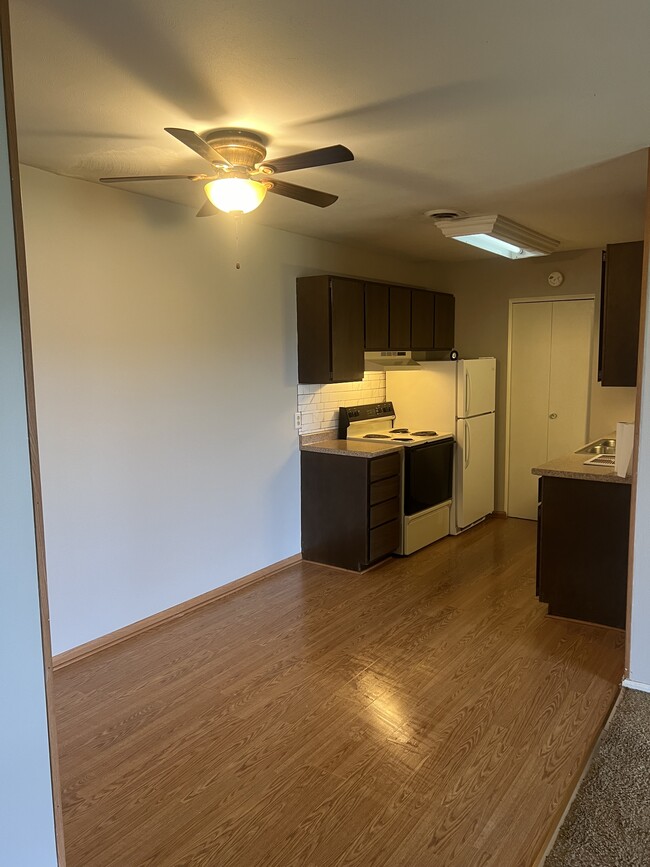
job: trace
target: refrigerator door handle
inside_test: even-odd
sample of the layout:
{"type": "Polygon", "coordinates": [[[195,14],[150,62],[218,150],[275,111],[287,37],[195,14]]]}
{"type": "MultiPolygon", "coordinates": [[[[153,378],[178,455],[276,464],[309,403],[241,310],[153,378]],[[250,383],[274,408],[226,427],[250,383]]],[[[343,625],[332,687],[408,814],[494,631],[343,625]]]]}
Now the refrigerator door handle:
{"type": "Polygon", "coordinates": [[[469,466],[470,458],[470,429],[468,423],[464,421],[465,445],[465,459],[464,466],[466,470],[469,466]]]}
{"type": "Polygon", "coordinates": [[[470,376],[469,371],[466,371],[465,376],[465,416],[469,415],[469,412],[471,400],[470,396],[471,386],[471,380],[470,376]]]}

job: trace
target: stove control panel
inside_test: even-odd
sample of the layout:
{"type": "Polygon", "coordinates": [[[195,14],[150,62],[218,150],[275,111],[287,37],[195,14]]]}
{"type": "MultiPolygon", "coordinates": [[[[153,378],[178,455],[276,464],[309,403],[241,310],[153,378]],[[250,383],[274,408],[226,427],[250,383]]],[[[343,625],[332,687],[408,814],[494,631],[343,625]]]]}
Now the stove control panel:
{"type": "Polygon", "coordinates": [[[347,438],[347,430],[352,423],[384,418],[395,418],[395,413],[393,404],[390,400],[386,402],[339,408],[339,437],[344,439],[347,438]]]}

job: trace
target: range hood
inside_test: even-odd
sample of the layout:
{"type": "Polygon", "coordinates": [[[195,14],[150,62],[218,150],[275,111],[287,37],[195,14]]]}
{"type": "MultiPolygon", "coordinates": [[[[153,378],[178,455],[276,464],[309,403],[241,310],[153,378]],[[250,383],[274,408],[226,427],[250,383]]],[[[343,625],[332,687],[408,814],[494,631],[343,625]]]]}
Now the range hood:
{"type": "Polygon", "coordinates": [[[364,353],[364,368],[367,371],[387,370],[415,370],[419,369],[420,365],[412,356],[411,351],[378,351],[364,353]]]}

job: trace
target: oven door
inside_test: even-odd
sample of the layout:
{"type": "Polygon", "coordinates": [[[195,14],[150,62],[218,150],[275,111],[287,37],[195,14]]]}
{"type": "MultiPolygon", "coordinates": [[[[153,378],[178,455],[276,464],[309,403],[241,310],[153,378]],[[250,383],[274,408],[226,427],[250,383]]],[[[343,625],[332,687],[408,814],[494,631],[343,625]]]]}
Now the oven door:
{"type": "Polygon", "coordinates": [[[414,514],[451,499],[452,493],[454,440],[450,439],[405,448],[404,511],[406,515],[414,514]]]}

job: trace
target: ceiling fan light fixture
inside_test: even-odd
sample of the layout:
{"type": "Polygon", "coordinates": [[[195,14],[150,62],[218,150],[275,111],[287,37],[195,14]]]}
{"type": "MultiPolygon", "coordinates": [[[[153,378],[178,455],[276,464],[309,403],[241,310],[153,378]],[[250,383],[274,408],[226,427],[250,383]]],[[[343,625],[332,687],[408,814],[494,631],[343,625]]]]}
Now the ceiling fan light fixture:
{"type": "Polygon", "coordinates": [[[445,236],[461,242],[513,260],[546,255],[554,251],[559,245],[559,241],[537,232],[499,215],[486,215],[437,220],[436,225],[445,236]]]}
{"type": "Polygon", "coordinates": [[[207,183],[204,188],[206,195],[216,208],[226,213],[248,213],[256,209],[263,201],[270,185],[246,178],[231,177],[218,179],[207,183]]]}

